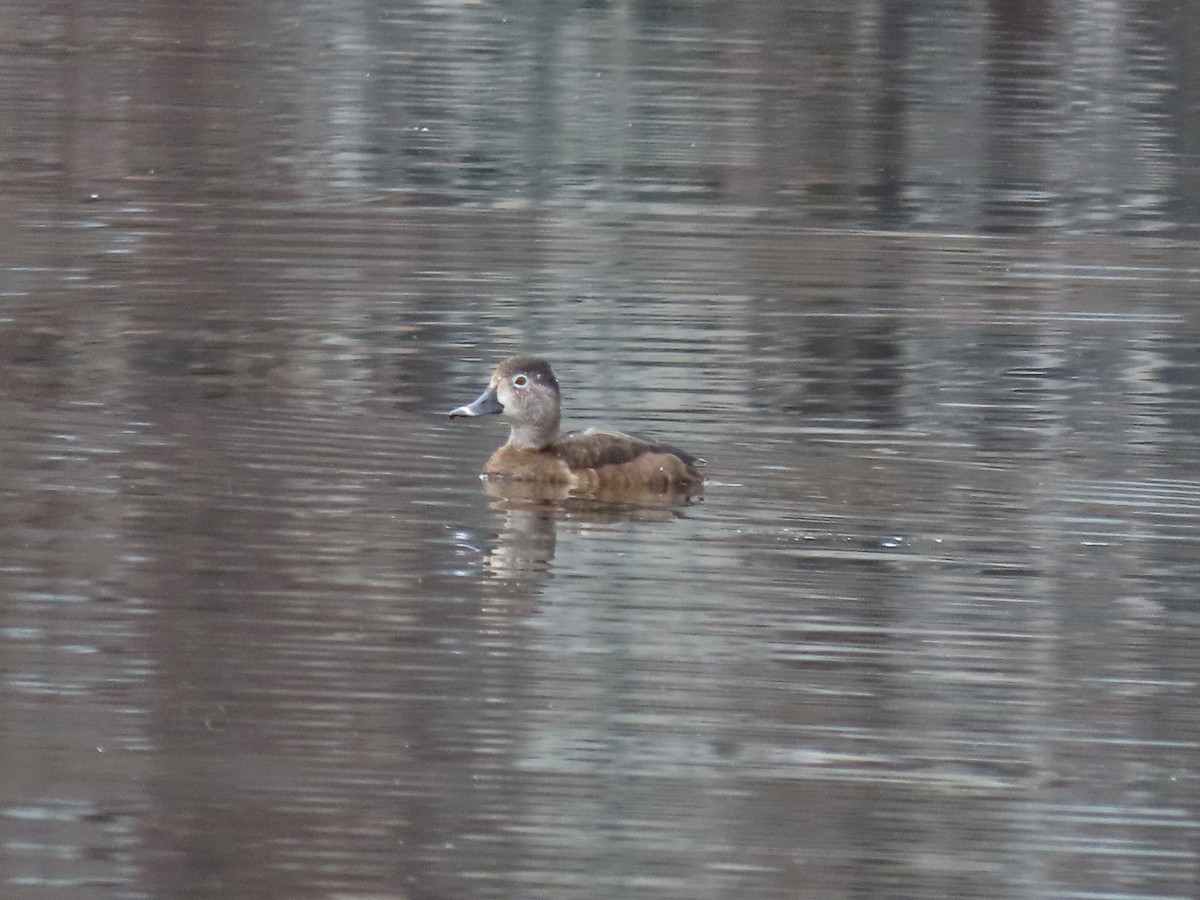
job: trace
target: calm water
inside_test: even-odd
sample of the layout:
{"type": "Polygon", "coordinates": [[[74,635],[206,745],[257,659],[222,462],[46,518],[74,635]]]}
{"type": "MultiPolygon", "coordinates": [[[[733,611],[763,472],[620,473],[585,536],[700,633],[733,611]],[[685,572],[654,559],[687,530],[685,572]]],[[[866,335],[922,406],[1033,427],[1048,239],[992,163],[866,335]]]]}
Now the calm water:
{"type": "Polygon", "coordinates": [[[1200,78],[1200,15],[1185,4],[721,3],[15,3],[0,6],[0,895],[7,900],[142,898],[453,900],[460,898],[1187,898],[1200,896],[1200,78]],[[704,500],[680,507],[505,502],[485,495],[476,472],[505,433],[497,421],[447,421],[445,410],[475,397],[497,359],[520,350],[548,355],[564,387],[569,424],[601,423],[655,436],[709,459],[704,500]]]}

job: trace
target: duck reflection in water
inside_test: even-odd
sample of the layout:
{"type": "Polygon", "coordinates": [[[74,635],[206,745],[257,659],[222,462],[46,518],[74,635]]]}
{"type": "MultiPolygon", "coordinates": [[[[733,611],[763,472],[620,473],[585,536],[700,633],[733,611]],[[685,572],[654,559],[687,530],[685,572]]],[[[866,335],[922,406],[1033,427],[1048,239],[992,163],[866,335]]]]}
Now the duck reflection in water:
{"type": "Polygon", "coordinates": [[[509,419],[511,430],[508,441],[491,456],[484,467],[485,488],[491,496],[527,501],[581,499],[654,506],[682,502],[702,492],[704,477],[700,470],[704,461],[681,450],[619,432],[591,428],[560,433],[561,401],[559,386],[549,364],[542,358],[516,355],[498,364],[485,391],[473,402],[450,411],[451,418],[501,414],[509,419]]]}

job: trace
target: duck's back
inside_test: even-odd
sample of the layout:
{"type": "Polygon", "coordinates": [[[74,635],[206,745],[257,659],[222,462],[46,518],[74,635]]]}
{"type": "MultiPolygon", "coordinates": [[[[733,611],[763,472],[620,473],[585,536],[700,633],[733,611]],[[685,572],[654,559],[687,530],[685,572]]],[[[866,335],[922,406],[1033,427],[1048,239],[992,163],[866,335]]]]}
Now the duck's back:
{"type": "Polygon", "coordinates": [[[704,482],[699,468],[703,461],[692,455],[671,446],[646,440],[620,432],[590,428],[585,430],[564,433],[548,450],[566,465],[581,486],[587,489],[606,487],[643,487],[659,489],[674,489],[696,487],[704,482]]]}
{"type": "Polygon", "coordinates": [[[488,475],[527,481],[566,485],[588,492],[613,489],[624,490],[677,491],[699,488],[704,480],[699,468],[703,463],[698,458],[671,446],[647,441],[624,433],[590,429],[565,433],[549,446],[540,449],[524,448],[506,445],[494,453],[484,468],[488,475]]]}

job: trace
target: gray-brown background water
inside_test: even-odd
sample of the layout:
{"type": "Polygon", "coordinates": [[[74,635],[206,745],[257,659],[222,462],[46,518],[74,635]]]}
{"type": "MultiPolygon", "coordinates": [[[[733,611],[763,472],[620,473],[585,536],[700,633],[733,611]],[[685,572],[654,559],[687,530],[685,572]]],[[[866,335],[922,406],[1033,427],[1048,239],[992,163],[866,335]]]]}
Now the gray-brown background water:
{"type": "Polygon", "coordinates": [[[998,897],[1176,898],[1200,896],[1200,168],[1200,14],[1188,3],[879,2],[711,3],[57,2],[0,3],[0,896],[7,898],[521,898],[998,897]],[[498,358],[521,349],[549,356],[564,386],[568,418],[649,433],[709,459],[704,502],[676,508],[496,502],[475,475],[504,432],[497,422],[447,422],[444,411],[475,396],[498,358]]]}

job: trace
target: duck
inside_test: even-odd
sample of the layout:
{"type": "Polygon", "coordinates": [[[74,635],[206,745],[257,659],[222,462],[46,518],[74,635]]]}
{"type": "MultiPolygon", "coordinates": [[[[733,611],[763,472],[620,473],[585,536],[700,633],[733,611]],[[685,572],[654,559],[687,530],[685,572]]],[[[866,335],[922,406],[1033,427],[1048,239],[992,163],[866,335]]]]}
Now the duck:
{"type": "Polygon", "coordinates": [[[450,419],[498,414],[509,419],[510,433],[507,442],[492,454],[484,466],[484,480],[502,480],[563,487],[576,495],[612,491],[633,491],[657,493],[698,493],[704,483],[703,460],[677,448],[620,432],[593,428],[561,432],[561,390],[549,363],[539,356],[513,356],[498,363],[484,392],[472,402],[450,410],[450,419]]]}

